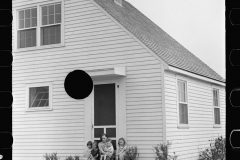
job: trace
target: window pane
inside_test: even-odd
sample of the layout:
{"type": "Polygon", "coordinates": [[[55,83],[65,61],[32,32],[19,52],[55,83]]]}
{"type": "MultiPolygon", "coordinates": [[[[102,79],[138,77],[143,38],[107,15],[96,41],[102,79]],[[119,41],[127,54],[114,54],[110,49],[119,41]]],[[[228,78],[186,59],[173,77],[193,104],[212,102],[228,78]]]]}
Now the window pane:
{"type": "Polygon", "coordinates": [[[42,99],[42,98],[44,94],[45,93],[38,93],[36,99],[42,99]]]}
{"type": "Polygon", "coordinates": [[[36,46],[36,29],[33,29],[32,32],[32,46],[36,46]]]}
{"type": "Polygon", "coordinates": [[[29,28],[30,26],[30,19],[25,19],[25,28],[29,28]]]}
{"type": "Polygon", "coordinates": [[[42,45],[53,44],[60,43],[61,41],[61,36],[62,35],[58,34],[55,33],[58,32],[60,33],[60,25],[57,25],[55,26],[44,27],[43,26],[41,35],[42,39],[42,43],[43,41],[42,45]]]}
{"type": "Polygon", "coordinates": [[[35,100],[31,107],[38,107],[40,100],[35,100]]]}
{"type": "MultiPolygon", "coordinates": [[[[32,87],[34,88],[30,88],[29,91],[29,107],[37,107],[41,100],[42,102],[43,100],[42,101],[43,93],[48,93],[49,91],[49,87],[32,87]]],[[[44,104],[40,104],[43,106],[46,102],[46,100],[44,104]]]]}
{"type": "Polygon", "coordinates": [[[30,9],[26,9],[28,10],[25,10],[25,19],[28,18],[30,18],[30,9]]]}
{"type": "Polygon", "coordinates": [[[43,99],[48,99],[48,93],[45,93],[43,97],[43,99]]]}
{"type": "Polygon", "coordinates": [[[43,6],[45,7],[42,7],[42,16],[45,15],[47,15],[47,6],[43,6]]]}
{"type": "Polygon", "coordinates": [[[32,18],[31,21],[31,27],[33,27],[37,26],[37,18],[32,18]]]}
{"type": "Polygon", "coordinates": [[[24,31],[20,31],[20,39],[25,39],[25,31],[23,30],[24,31]]]}
{"type": "Polygon", "coordinates": [[[31,38],[31,30],[26,30],[26,38],[31,38]]]}
{"type": "Polygon", "coordinates": [[[111,138],[111,137],[114,138],[116,137],[116,128],[106,128],[106,132],[107,136],[111,138]]]}
{"type": "Polygon", "coordinates": [[[24,20],[20,20],[19,23],[19,29],[24,28],[24,20]]]}
{"type": "Polygon", "coordinates": [[[47,25],[48,23],[48,16],[42,16],[42,25],[47,25]]]}
{"type": "Polygon", "coordinates": [[[43,36],[43,45],[48,45],[49,43],[49,36],[43,36]]]}
{"type": "Polygon", "coordinates": [[[21,39],[20,42],[20,48],[25,48],[25,39],[21,39]]]}
{"type": "Polygon", "coordinates": [[[61,14],[56,14],[55,17],[55,23],[61,23],[61,14]]]}
{"type": "Polygon", "coordinates": [[[55,7],[55,13],[61,13],[61,4],[56,4],[55,7]]]}
{"type": "Polygon", "coordinates": [[[24,19],[24,10],[20,11],[19,12],[19,19],[24,19]]]}
{"type": "Polygon", "coordinates": [[[50,35],[50,44],[55,44],[56,41],[55,40],[56,36],[54,35],[50,35]]]}
{"type": "Polygon", "coordinates": [[[61,43],[61,38],[60,34],[56,34],[56,43],[61,43]]]}
{"type": "Polygon", "coordinates": [[[94,138],[100,138],[102,136],[100,135],[104,133],[104,129],[102,128],[94,128],[94,138]]]}
{"type": "Polygon", "coordinates": [[[31,9],[32,14],[31,12],[31,17],[37,17],[37,8],[35,8],[31,9]]]}
{"type": "Polygon", "coordinates": [[[49,11],[49,15],[52,14],[54,14],[54,5],[50,5],[52,6],[48,6],[49,11]]]}
{"type": "Polygon", "coordinates": [[[178,100],[181,102],[187,102],[186,97],[186,83],[184,82],[178,81],[178,100]]]}
{"type": "Polygon", "coordinates": [[[31,38],[27,38],[26,41],[26,47],[31,47],[32,46],[31,43],[31,38]]]}
{"type": "Polygon", "coordinates": [[[214,108],[214,114],[215,120],[215,124],[220,124],[220,109],[218,108],[214,108]]]}
{"type": "Polygon", "coordinates": [[[41,100],[43,101],[40,101],[39,107],[41,107],[45,106],[45,105],[47,101],[45,100],[41,100]]]}
{"type": "Polygon", "coordinates": [[[50,35],[55,35],[56,33],[55,32],[56,28],[57,27],[53,26],[49,28],[50,30],[50,35]]]}
{"type": "Polygon", "coordinates": [[[47,24],[54,24],[54,15],[49,15],[49,23],[47,24]]]}
{"type": "Polygon", "coordinates": [[[49,34],[49,27],[45,27],[43,28],[42,29],[42,33],[44,36],[48,36],[49,34]]]}
{"type": "Polygon", "coordinates": [[[188,115],[187,108],[187,104],[179,104],[179,112],[180,124],[188,124],[188,115]]]}

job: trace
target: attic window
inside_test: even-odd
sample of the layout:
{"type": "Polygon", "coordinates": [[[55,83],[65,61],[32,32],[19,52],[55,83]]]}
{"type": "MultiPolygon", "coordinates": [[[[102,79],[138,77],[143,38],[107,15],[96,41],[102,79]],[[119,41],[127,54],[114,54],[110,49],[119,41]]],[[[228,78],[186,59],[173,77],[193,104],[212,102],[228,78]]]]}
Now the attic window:
{"type": "Polygon", "coordinates": [[[115,3],[122,7],[122,0],[114,0],[115,3]]]}

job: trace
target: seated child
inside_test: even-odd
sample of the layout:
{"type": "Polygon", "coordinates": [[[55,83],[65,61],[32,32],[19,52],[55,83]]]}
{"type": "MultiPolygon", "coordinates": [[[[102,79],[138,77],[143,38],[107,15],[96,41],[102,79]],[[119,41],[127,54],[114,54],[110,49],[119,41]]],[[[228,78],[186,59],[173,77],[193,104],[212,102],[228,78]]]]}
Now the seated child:
{"type": "Polygon", "coordinates": [[[124,139],[125,138],[120,138],[118,142],[117,150],[116,155],[116,160],[124,160],[124,156],[127,148],[126,143],[124,139]]]}
{"type": "Polygon", "coordinates": [[[92,143],[90,140],[87,144],[87,148],[88,146],[86,153],[85,151],[83,158],[84,156],[84,160],[91,160],[91,153],[92,147],[92,143]]]}
{"type": "Polygon", "coordinates": [[[99,155],[98,144],[95,140],[92,145],[91,156],[92,160],[99,160],[99,155]]]}
{"type": "Polygon", "coordinates": [[[106,141],[106,144],[104,148],[103,147],[103,151],[106,153],[104,154],[102,154],[100,160],[102,160],[102,156],[104,159],[105,160],[106,160],[106,156],[107,157],[111,158],[114,152],[114,150],[113,146],[111,142],[111,139],[108,138],[106,141]]]}

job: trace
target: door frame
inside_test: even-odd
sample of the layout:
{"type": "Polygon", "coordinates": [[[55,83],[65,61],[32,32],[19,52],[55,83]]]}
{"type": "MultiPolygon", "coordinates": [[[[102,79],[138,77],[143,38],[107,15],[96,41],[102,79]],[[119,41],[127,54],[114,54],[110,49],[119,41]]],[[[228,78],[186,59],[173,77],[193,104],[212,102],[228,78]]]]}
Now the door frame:
{"type": "MultiPolygon", "coordinates": [[[[119,118],[118,111],[118,96],[119,96],[118,92],[118,88],[119,84],[117,80],[101,80],[99,81],[95,81],[94,80],[93,85],[105,84],[109,84],[114,83],[115,85],[115,114],[116,118],[115,116],[116,123],[115,125],[116,129],[116,141],[117,141],[119,136],[118,133],[118,116],[119,118]]],[[[91,100],[91,123],[92,121],[91,130],[91,140],[94,141],[94,88],[93,86],[93,90],[90,96],[91,100]]],[[[114,126],[108,126],[110,127],[106,127],[106,128],[110,128],[114,126]]],[[[115,140],[115,138],[113,139],[111,140],[115,140]]],[[[97,126],[96,128],[98,128],[97,126]]],[[[100,126],[99,128],[101,128],[100,126]]],[[[105,131],[104,133],[106,133],[105,131]]],[[[111,138],[110,136],[109,138],[111,138]]]]}
{"type": "MultiPolygon", "coordinates": [[[[99,84],[110,83],[114,82],[115,83],[117,87],[116,92],[117,97],[116,102],[116,128],[116,136],[117,140],[122,137],[127,140],[126,132],[127,134],[126,127],[127,129],[126,122],[126,96],[126,77],[121,76],[123,77],[103,77],[99,79],[93,79],[93,84],[99,84]]],[[[86,151],[87,147],[85,147],[88,141],[92,140],[92,123],[92,114],[93,100],[92,102],[93,96],[93,91],[89,96],[84,99],[84,111],[83,116],[84,120],[83,133],[83,144],[82,144],[85,151],[86,151]]]]}

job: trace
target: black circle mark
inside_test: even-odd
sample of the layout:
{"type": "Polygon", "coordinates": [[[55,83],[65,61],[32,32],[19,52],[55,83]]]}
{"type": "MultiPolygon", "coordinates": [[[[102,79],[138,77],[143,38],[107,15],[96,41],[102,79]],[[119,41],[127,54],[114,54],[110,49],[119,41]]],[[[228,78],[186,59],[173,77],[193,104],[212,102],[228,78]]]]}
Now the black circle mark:
{"type": "Polygon", "coordinates": [[[64,87],[66,92],[71,98],[78,99],[83,99],[89,96],[91,93],[93,89],[93,82],[91,78],[85,71],[79,70],[75,70],[71,72],[66,76],[64,83],[64,87]]]}

